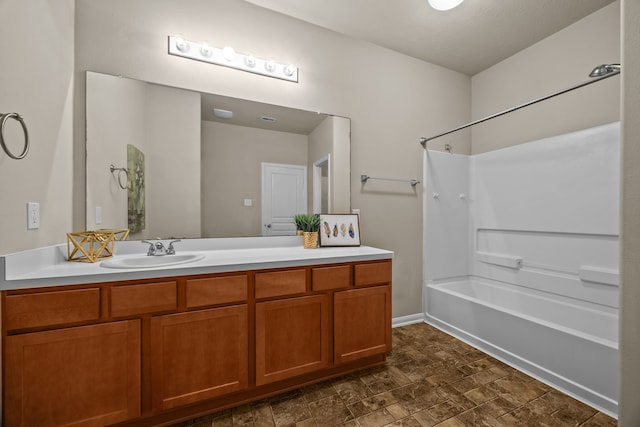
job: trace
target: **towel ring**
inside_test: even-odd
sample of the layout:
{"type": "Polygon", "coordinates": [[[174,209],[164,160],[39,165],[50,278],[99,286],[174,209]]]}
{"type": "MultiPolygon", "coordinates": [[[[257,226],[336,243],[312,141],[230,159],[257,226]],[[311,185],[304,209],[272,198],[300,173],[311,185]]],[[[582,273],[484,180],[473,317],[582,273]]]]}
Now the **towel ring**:
{"type": "Polygon", "coordinates": [[[121,189],[125,189],[125,191],[128,187],[128,172],[126,168],[118,168],[111,164],[110,167],[110,171],[112,174],[116,171],[118,172],[117,176],[118,184],[119,185],[121,189]],[[125,178],[126,179],[125,184],[123,184],[121,178],[122,172],[124,172],[125,178]]]}
{"type": "Polygon", "coordinates": [[[8,113],[6,114],[0,114],[1,119],[0,124],[0,145],[5,152],[10,158],[18,160],[23,158],[27,155],[29,148],[29,139],[27,127],[22,117],[17,113],[8,113]],[[10,117],[16,120],[21,124],[23,131],[25,139],[24,148],[22,152],[18,155],[13,154],[5,144],[4,134],[5,124],[10,117]]]}

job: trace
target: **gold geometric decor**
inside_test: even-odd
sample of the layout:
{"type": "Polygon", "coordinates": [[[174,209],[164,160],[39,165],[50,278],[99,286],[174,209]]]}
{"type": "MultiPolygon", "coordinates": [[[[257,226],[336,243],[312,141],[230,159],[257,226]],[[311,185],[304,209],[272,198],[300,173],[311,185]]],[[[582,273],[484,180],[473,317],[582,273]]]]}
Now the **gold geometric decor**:
{"type": "Polygon", "coordinates": [[[129,233],[128,229],[106,229],[102,230],[77,232],[71,233],[67,233],[68,253],[68,261],[87,262],[95,262],[103,259],[112,257],[114,252],[114,241],[119,240],[127,240],[129,233]]]}

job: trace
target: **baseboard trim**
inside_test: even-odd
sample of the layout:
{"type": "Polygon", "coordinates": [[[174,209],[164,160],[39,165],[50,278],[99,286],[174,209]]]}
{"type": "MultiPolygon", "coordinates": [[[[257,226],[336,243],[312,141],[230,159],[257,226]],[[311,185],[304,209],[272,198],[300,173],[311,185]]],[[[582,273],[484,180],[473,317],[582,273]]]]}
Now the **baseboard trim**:
{"type": "Polygon", "coordinates": [[[392,319],[392,328],[413,324],[420,323],[425,323],[425,317],[423,313],[417,313],[415,314],[398,317],[392,319]]]}

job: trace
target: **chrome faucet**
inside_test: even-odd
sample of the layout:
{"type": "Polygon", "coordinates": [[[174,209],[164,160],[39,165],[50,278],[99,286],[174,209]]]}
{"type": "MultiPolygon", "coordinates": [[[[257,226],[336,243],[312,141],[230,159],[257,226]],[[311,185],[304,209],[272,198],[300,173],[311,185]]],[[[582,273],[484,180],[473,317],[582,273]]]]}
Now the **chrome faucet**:
{"type": "Polygon", "coordinates": [[[176,243],[181,241],[181,239],[175,239],[177,240],[172,240],[169,244],[166,250],[166,254],[168,255],[172,255],[175,254],[175,249],[173,245],[173,243],[176,243]]]}
{"type": "Polygon", "coordinates": [[[149,244],[148,253],[147,251],[147,256],[154,256],[171,255],[175,254],[175,249],[173,243],[179,242],[181,240],[179,239],[175,240],[171,240],[166,248],[163,243],[159,241],[155,242],[144,240],[140,242],[149,244]]]}

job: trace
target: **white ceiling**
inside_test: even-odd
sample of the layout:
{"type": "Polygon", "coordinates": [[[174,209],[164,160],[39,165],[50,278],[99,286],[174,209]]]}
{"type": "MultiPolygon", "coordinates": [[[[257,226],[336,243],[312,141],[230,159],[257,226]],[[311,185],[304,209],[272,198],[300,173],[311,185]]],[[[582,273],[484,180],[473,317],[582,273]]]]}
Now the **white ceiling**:
{"type": "Polygon", "coordinates": [[[466,0],[457,8],[442,13],[431,8],[425,0],[245,0],[251,3],[355,38],[360,39],[472,76],[545,38],[616,0],[466,0]]]}
{"type": "Polygon", "coordinates": [[[202,93],[201,98],[201,119],[235,125],[304,135],[308,135],[328,116],[324,114],[256,102],[219,95],[202,93]],[[214,108],[233,111],[233,119],[224,119],[215,117],[213,113],[214,108]],[[266,122],[261,119],[262,116],[274,118],[276,122],[266,122]]]}

